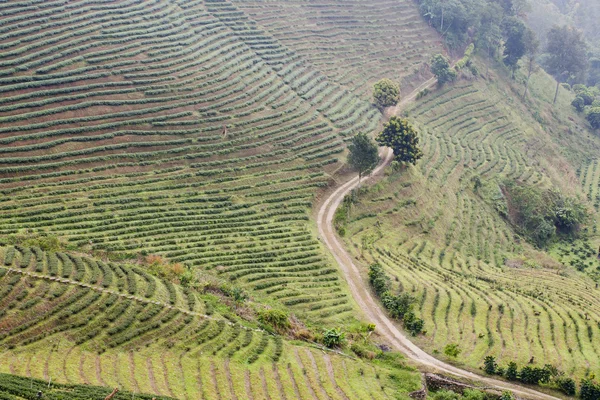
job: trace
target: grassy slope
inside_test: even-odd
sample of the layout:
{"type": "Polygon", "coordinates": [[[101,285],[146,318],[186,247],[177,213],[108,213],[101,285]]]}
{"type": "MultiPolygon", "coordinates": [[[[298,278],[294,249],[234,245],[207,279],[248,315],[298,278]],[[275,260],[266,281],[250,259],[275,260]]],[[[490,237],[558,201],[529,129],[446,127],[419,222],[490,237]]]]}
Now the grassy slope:
{"type": "Polygon", "coordinates": [[[504,363],[514,359],[523,366],[533,357],[539,363],[551,363],[576,376],[582,376],[587,372],[599,373],[600,353],[596,338],[600,335],[600,305],[594,283],[587,275],[563,266],[545,253],[536,250],[519,238],[489,203],[499,192],[497,182],[507,177],[532,184],[558,187],[568,193],[584,197],[577,176],[598,151],[600,141],[587,130],[582,119],[569,110],[570,94],[562,90],[558,107],[551,107],[553,81],[541,72],[532,78],[531,99],[523,103],[519,96],[523,89],[520,83],[511,82],[504,72],[491,69],[491,79],[460,80],[423,98],[407,114],[421,129],[425,156],[416,167],[389,175],[384,181],[370,188],[353,210],[353,219],[347,230],[348,245],[365,266],[374,261],[381,262],[403,287],[419,299],[419,312],[426,322],[427,335],[416,340],[431,351],[441,351],[447,343],[458,343],[463,351],[459,361],[476,369],[487,354],[495,355],[504,363]],[[479,176],[484,184],[476,193],[472,179],[479,176]],[[504,260],[513,260],[517,268],[507,267],[504,260]]]}
{"type": "MultiPolygon", "coordinates": [[[[300,398],[310,398],[310,391],[327,393],[334,398],[343,398],[342,392],[353,398],[367,398],[370,391],[377,399],[393,394],[400,396],[419,387],[419,377],[414,373],[381,364],[371,363],[327,353],[289,342],[260,330],[255,323],[240,319],[211,295],[189,291],[147,274],[140,269],[62,253],[44,253],[37,249],[5,247],[1,249],[0,291],[0,372],[36,378],[63,384],[80,384],[115,387],[137,393],[152,393],[181,399],[186,398],[222,399],[227,398],[278,398],[282,389],[292,398],[296,389],[300,398]]],[[[0,379],[0,394],[4,391],[5,378],[0,379]]]]}

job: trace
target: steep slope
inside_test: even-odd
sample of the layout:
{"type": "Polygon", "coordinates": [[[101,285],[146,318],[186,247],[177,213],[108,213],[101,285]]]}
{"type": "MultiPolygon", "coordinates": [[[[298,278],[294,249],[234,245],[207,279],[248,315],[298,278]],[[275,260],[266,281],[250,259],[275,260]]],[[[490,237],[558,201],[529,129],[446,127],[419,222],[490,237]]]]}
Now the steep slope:
{"type": "MultiPolygon", "coordinates": [[[[36,378],[63,384],[88,384],[121,388],[135,393],[144,392],[182,399],[277,398],[284,392],[290,397],[311,398],[310,392],[323,392],[334,398],[370,398],[368,392],[379,398],[415,390],[419,387],[418,375],[407,370],[375,365],[310,348],[291,344],[283,338],[258,329],[255,322],[243,320],[227,310],[214,294],[184,288],[149,274],[141,268],[117,264],[66,253],[41,252],[39,248],[5,247],[0,250],[0,311],[0,372],[36,378]]],[[[0,393],[4,393],[6,381],[14,378],[0,376],[0,393]]],[[[19,393],[26,394],[26,387],[19,393]]]]}
{"type": "Polygon", "coordinates": [[[600,333],[600,305],[595,284],[589,275],[564,265],[527,243],[494,207],[494,201],[502,197],[498,184],[507,179],[534,186],[553,187],[581,197],[577,173],[599,149],[599,140],[582,129],[583,122],[568,112],[569,93],[562,93],[560,108],[551,107],[549,78],[541,72],[533,79],[535,100],[524,102],[518,97],[523,88],[506,80],[504,71],[492,72],[491,79],[475,78],[463,79],[423,97],[406,113],[421,128],[424,157],[416,167],[390,173],[381,183],[365,189],[351,210],[351,220],[346,227],[348,247],[365,268],[369,263],[378,262],[400,283],[394,283],[417,297],[420,315],[425,321],[427,334],[414,340],[431,352],[442,352],[446,344],[458,343],[462,351],[459,361],[478,369],[486,355],[494,355],[503,365],[512,360],[524,366],[531,360],[541,364],[550,363],[578,378],[599,370],[600,354],[596,338],[600,333]]]}

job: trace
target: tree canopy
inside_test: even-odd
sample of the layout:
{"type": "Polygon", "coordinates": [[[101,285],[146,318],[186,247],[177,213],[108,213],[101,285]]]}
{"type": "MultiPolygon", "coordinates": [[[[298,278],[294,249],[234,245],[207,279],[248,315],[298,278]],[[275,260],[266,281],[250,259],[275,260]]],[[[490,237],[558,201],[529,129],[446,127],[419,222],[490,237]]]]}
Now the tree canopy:
{"type": "Polygon", "coordinates": [[[431,57],[430,66],[431,72],[435,75],[440,86],[447,82],[453,81],[457,77],[457,73],[450,66],[449,60],[441,54],[437,54],[431,57]]]}
{"type": "Polygon", "coordinates": [[[390,79],[384,78],[377,82],[374,86],[373,92],[373,96],[375,103],[378,107],[382,109],[386,107],[393,106],[397,104],[400,98],[400,85],[390,79]]]}
{"type": "Polygon", "coordinates": [[[419,147],[419,140],[417,132],[407,119],[403,119],[393,116],[384,126],[383,130],[376,139],[380,145],[393,148],[394,160],[401,163],[415,164],[424,155],[419,147]]]}
{"type": "Polygon", "coordinates": [[[377,165],[379,161],[378,149],[375,143],[364,133],[358,133],[352,140],[348,147],[350,152],[348,158],[348,162],[352,168],[358,171],[359,175],[359,181],[364,174],[372,171],[377,165]]]}
{"type": "Polygon", "coordinates": [[[587,68],[587,46],[582,37],[580,32],[568,26],[555,26],[548,33],[546,50],[547,56],[545,63],[545,70],[556,78],[557,84],[554,101],[555,103],[558,95],[559,83],[571,79],[581,79],[587,68]]]}

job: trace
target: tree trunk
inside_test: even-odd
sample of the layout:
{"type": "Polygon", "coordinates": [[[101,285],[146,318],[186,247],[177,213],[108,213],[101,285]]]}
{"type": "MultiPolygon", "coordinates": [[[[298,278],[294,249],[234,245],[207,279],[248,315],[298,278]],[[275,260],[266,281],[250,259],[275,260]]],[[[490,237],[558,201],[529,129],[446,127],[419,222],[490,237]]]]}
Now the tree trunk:
{"type": "Polygon", "coordinates": [[[525,99],[527,95],[528,91],[529,81],[530,83],[530,78],[532,74],[532,69],[530,66],[528,73],[527,79],[526,81],[525,90],[523,95],[523,99],[525,99]]]}
{"type": "Polygon", "coordinates": [[[557,82],[555,94],[553,102],[553,104],[555,104],[557,100],[559,89],[560,83],[557,79],[557,82]]]}

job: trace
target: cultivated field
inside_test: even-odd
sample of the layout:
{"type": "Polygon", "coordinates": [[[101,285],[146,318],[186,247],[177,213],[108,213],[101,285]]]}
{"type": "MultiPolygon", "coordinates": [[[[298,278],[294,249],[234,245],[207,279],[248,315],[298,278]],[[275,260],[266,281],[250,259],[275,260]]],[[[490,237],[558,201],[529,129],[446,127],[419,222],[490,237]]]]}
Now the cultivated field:
{"type": "MultiPolygon", "coordinates": [[[[222,315],[214,309],[220,306],[212,295],[200,295],[153,276],[139,269],[68,254],[42,252],[38,248],[6,247],[1,249],[0,284],[0,372],[69,384],[83,383],[99,386],[118,387],[137,393],[153,393],[182,399],[279,398],[314,398],[312,393],[329,398],[385,398],[392,393],[400,393],[417,389],[420,381],[414,373],[371,364],[288,343],[280,337],[265,332],[231,314],[222,315]]],[[[0,378],[0,393],[3,388],[0,378]]]]}
{"type": "Polygon", "coordinates": [[[0,372],[73,384],[90,384],[187,399],[272,398],[386,398],[418,388],[419,384],[414,374],[291,344],[223,311],[217,298],[201,296],[117,261],[136,261],[140,255],[157,254],[196,270],[203,270],[248,291],[255,301],[286,309],[315,330],[355,321],[356,309],[337,270],[318,241],[308,217],[316,196],[341,167],[345,140],[358,131],[372,132],[380,125],[381,113],[371,105],[370,84],[386,75],[409,85],[424,77],[422,62],[441,47],[436,34],[418,21],[416,8],[411,1],[328,2],[318,6],[313,2],[243,2],[186,0],[64,1],[33,0],[0,3],[0,236],[49,234],[61,238],[72,252],[43,252],[38,248],[4,246],[1,252],[0,319],[0,372]],[[289,25],[290,15],[266,8],[279,6],[294,14],[297,24],[289,25]],[[317,46],[305,46],[325,32],[332,34],[317,46]],[[308,31],[303,16],[319,27],[308,31]],[[350,21],[349,12],[361,16],[350,21]],[[101,255],[93,259],[80,254],[101,255]]]}
{"type": "MultiPolygon", "coordinates": [[[[557,186],[567,193],[580,194],[576,171],[570,158],[584,140],[571,140],[571,147],[560,148],[556,145],[570,139],[561,132],[544,128],[545,121],[538,122],[533,117],[537,104],[528,113],[509,85],[500,85],[494,71],[492,80],[461,80],[422,98],[407,113],[421,130],[424,156],[414,168],[391,174],[380,183],[367,189],[351,212],[351,221],[346,228],[349,246],[365,266],[374,261],[381,263],[400,287],[416,296],[421,317],[425,320],[427,334],[415,340],[431,351],[443,353],[445,344],[457,343],[463,351],[457,360],[478,369],[486,355],[496,356],[502,365],[514,360],[524,366],[531,360],[540,364],[550,363],[579,378],[591,372],[598,374],[600,362],[600,306],[597,287],[589,276],[557,261],[535,249],[519,236],[494,207],[494,200],[502,197],[498,184],[505,178],[543,187],[557,186]]],[[[597,193],[594,162],[585,170],[588,177],[583,181],[590,197],[597,193]]],[[[586,156],[582,150],[579,160],[585,162],[586,156]]]]}

